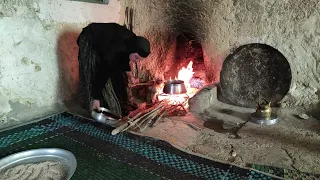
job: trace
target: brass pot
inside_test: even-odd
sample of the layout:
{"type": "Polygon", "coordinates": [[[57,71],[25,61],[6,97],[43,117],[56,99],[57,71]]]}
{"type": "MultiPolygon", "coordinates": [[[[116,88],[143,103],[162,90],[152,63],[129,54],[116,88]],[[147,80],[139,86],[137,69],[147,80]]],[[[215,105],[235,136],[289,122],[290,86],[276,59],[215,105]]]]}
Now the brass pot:
{"type": "Polygon", "coordinates": [[[269,102],[263,98],[264,102],[265,103],[262,103],[258,102],[258,105],[255,112],[250,115],[251,122],[262,125],[272,125],[277,123],[278,122],[278,118],[277,115],[272,112],[271,103],[272,102],[269,102]]]}
{"type": "Polygon", "coordinates": [[[266,99],[262,98],[265,102],[263,103],[259,103],[258,101],[258,106],[256,110],[257,115],[261,116],[262,117],[270,117],[272,113],[271,102],[268,102],[266,99]]]}

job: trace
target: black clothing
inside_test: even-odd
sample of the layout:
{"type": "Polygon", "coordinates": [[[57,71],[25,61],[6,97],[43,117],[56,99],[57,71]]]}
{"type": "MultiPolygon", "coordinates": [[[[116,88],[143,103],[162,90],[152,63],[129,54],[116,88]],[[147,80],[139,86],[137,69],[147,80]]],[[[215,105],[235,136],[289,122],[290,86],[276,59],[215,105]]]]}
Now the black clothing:
{"type": "Polygon", "coordinates": [[[145,38],[143,37],[137,36],[135,42],[136,46],[135,44],[136,49],[135,51],[142,57],[146,58],[150,53],[150,45],[149,41],[145,38]]]}
{"type": "Polygon", "coordinates": [[[79,78],[80,76],[79,92],[81,103],[86,106],[86,108],[90,109],[92,99],[100,100],[100,106],[108,108],[115,113],[119,115],[125,115],[127,111],[126,110],[128,98],[127,95],[127,79],[125,71],[130,71],[129,56],[132,53],[137,53],[142,57],[147,57],[150,53],[150,44],[148,40],[142,37],[136,36],[133,32],[118,24],[114,23],[92,23],[83,29],[77,41],[79,48],[79,78]]]}
{"type": "Polygon", "coordinates": [[[129,54],[133,52],[134,48],[131,42],[135,39],[136,35],[132,32],[125,28],[125,27],[115,23],[93,23],[84,28],[81,34],[92,39],[92,49],[96,52],[100,59],[100,62],[96,62],[96,70],[94,79],[92,83],[92,91],[91,91],[93,99],[103,99],[101,91],[108,79],[108,78],[119,72],[130,71],[129,60],[129,54]]]}
{"type": "Polygon", "coordinates": [[[77,41],[79,48],[79,76],[80,80],[79,89],[79,94],[82,101],[81,103],[86,106],[86,108],[90,109],[90,102],[94,99],[100,100],[101,107],[106,107],[118,114],[118,115],[125,114],[126,110],[127,96],[127,81],[125,71],[130,71],[129,58],[129,54],[130,54],[136,51],[136,35],[122,26],[115,23],[92,23],[83,29],[77,41]]]}

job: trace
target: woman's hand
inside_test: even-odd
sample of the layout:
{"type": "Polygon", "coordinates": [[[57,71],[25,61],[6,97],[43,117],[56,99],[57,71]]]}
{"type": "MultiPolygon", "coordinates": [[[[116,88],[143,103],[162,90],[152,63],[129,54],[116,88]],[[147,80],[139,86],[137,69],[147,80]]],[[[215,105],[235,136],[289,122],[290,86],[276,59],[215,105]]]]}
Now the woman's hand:
{"type": "Polygon", "coordinates": [[[99,111],[100,111],[100,101],[95,99],[94,98],[92,105],[92,110],[96,110],[95,109],[99,111]]]}
{"type": "Polygon", "coordinates": [[[138,62],[142,60],[143,59],[145,58],[141,57],[138,53],[131,53],[129,56],[130,61],[134,62],[138,62]]]}

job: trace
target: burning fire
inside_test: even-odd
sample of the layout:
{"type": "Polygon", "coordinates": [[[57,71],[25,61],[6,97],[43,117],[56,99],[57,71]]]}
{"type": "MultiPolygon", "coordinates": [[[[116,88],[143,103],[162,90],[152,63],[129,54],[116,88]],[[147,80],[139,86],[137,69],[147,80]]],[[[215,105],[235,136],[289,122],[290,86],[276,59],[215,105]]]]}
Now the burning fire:
{"type": "MultiPolygon", "coordinates": [[[[187,90],[187,92],[186,94],[176,95],[163,95],[162,89],[164,86],[164,84],[159,88],[158,93],[158,98],[160,101],[164,100],[168,100],[170,104],[176,105],[180,104],[187,108],[188,106],[187,100],[195,95],[198,90],[198,89],[190,87],[190,83],[189,83],[192,78],[194,74],[192,64],[193,66],[193,62],[191,61],[190,61],[187,67],[182,67],[182,68],[178,73],[178,77],[179,78],[175,77],[175,80],[183,80],[187,90]]],[[[170,80],[172,80],[171,78],[170,76],[170,80]]]]}
{"type": "Polygon", "coordinates": [[[178,80],[183,80],[188,91],[189,88],[190,90],[190,86],[189,82],[193,76],[194,72],[193,73],[193,69],[192,67],[193,63],[194,62],[190,61],[187,67],[188,68],[182,67],[182,68],[178,73],[178,80]]]}

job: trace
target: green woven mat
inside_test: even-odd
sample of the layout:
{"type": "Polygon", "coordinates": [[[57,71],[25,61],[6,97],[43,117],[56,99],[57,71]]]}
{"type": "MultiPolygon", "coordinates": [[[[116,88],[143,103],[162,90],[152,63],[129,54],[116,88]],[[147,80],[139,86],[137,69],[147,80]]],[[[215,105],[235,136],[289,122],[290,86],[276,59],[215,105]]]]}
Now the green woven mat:
{"type": "MultiPolygon", "coordinates": [[[[59,148],[68,150],[74,154],[77,160],[78,165],[75,173],[72,179],[78,180],[123,179],[138,179],[136,180],[158,179],[231,179],[230,180],[255,179],[259,180],[289,178],[288,173],[276,173],[266,170],[263,174],[264,169],[259,166],[253,166],[257,171],[253,170],[213,161],[183,152],[162,141],[126,133],[114,136],[110,133],[112,129],[100,124],[91,122],[76,115],[66,113],[62,113],[43,120],[39,122],[2,132],[0,132],[0,159],[13,153],[36,148],[59,148]]],[[[294,179],[299,176],[290,176],[294,179]]]]}

